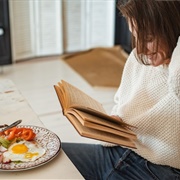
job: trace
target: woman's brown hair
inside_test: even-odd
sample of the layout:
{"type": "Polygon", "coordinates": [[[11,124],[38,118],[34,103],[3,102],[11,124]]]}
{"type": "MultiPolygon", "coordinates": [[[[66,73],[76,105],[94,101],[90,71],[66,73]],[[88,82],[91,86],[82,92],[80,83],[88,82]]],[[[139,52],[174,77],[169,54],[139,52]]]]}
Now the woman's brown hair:
{"type": "MultiPolygon", "coordinates": [[[[178,38],[180,35],[180,1],[178,0],[174,1],[170,0],[118,0],[118,8],[124,17],[125,17],[132,28],[133,31],[136,31],[137,35],[136,41],[132,36],[132,47],[136,47],[138,56],[142,63],[146,64],[142,57],[142,54],[147,54],[146,43],[148,40],[149,36],[156,40],[157,46],[160,41],[167,49],[167,56],[170,58],[175,47],[177,43],[178,38]]],[[[155,52],[158,51],[156,47],[155,52]]]]}

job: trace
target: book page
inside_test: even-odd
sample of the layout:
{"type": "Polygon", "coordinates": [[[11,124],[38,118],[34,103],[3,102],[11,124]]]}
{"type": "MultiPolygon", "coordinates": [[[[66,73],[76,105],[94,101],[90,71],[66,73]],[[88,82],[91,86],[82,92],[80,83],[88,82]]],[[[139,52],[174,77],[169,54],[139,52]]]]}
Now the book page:
{"type": "Polygon", "coordinates": [[[80,90],[72,85],[64,81],[62,81],[62,84],[61,84],[64,89],[66,96],[66,101],[68,102],[68,106],[69,108],[72,107],[76,107],[76,106],[88,108],[95,109],[97,111],[104,113],[106,113],[104,109],[100,103],[94,99],[92,98],[91,97],[80,90]]]}
{"type": "Polygon", "coordinates": [[[126,138],[133,139],[131,140],[135,140],[137,139],[136,136],[125,132],[110,128],[110,127],[105,126],[97,124],[92,123],[88,121],[85,122],[85,127],[86,127],[96,130],[105,132],[119,136],[126,138]]]}
{"type": "Polygon", "coordinates": [[[96,139],[102,141],[109,142],[115,144],[124,146],[132,148],[136,148],[135,144],[134,143],[131,139],[120,136],[115,135],[110,133],[105,132],[94,129],[89,128],[85,127],[77,120],[75,116],[68,114],[67,113],[67,117],[72,124],[80,135],[84,137],[90,138],[92,139],[96,139]]]}
{"type": "Polygon", "coordinates": [[[135,139],[133,140],[137,139],[135,134],[131,132],[128,131],[130,130],[126,130],[120,127],[121,128],[118,128],[118,124],[114,125],[113,124],[113,129],[112,126],[108,126],[108,122],[105,126],[104,123],[98,123],[102,120],[103,122],[103,119],[100,120],[99,118],[97,121],[95,116],[92,120],[91,118],[92,121],[88,121],[82,118],[84,117],[81,117],[81,113],[79,113],[75,110],[72,111],[70,111],[69,114],[73,115],[81,124],[82,125],[85,127],[86,127],[94,129],[101,131],[107,132],[112,134],[125,137],[131,139],[135,139]],[[117,125],[117,130],[116,128],[117,125]]]}
{"type": "Polygon", "coordinates": [[[113,129],[123,132],[130,134],[135,136],[135,133],[128,128],[125,127],[119,122],[112,121],[108,119],[104,119],[97,116],[92,116],[94,115],[90,114],[80,111],[76,109],[72,110],[75,111],[78,115],[82,116],[81,117],[84,121],[84,126],[86,126],[86,123],[90,122],[94,124],[95,127],[97,124],[105,126],[110,128],[113,129]]]}
{"type": "Polygon", "coordinates": [[[66,109],[67,105],[66,101],[64,97],[65,97],[65,93],[64,93],[62,88],[60,86],[54,85],[54,88],[58,97],[60,104],[62,108],[63,113],[64,115],[64,110],[66,109]]]}

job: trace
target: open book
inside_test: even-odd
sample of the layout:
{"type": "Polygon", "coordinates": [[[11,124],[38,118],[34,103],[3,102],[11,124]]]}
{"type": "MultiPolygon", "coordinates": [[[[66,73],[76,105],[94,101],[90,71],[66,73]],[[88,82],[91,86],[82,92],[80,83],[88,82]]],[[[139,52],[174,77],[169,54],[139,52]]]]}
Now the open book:
{"type": "Polygon", "coordinates": [[[134,140],[136,140],[136,135],[131,129],[133,127],[111,116],[107,115],[101,104],[91,97],[74,86],[62,80],[61,82],[54,86],[55,89],[62,108],[63,114],[68,118],[71,123],[75,128],[80,135],[85,137],[99,140],[111,143],[128,147],[135,148],[134,140]]]}

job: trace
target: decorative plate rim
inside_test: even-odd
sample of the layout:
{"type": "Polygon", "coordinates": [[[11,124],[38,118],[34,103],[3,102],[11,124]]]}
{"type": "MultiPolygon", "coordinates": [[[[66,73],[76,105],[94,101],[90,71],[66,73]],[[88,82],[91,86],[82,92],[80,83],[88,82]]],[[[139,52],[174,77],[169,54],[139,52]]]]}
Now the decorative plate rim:
{"type": "Polygon", "coordinates": [[[39,133],[37,133],[37,137],[35,139],[40,145],[47,149],[45,155],[34,161],[28,162],[16,163],[12,162],[8,164],[4,164],[0,163],[0,171],[22,171],[32,169],[43,165],[46,164],[55,158],[59,153],[61,149],[61,141],[58,135],[53,132],[50,130],[44,127],[37,126],[31,125],[19,125],[16,127],[24,127],[33,129],[35,131],[39,131],[39,133]],[[44,137],[43,142],[41,142],[43,137],[44,135],[44,137]],[[51,141],[50,143],[50,140],[53,140],[53,142],[51,141]],[[43,136],[41,136],[42,134],[43,136]],[[52,137],[54,138],[51,138],[52,137]],[[51,146],[53,147],[50,147],[51,146]]]}

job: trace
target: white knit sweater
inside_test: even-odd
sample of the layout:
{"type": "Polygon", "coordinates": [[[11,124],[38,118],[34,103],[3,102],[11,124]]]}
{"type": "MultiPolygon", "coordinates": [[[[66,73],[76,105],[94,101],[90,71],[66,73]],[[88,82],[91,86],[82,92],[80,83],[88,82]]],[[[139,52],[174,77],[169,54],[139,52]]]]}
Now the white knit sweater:
{"type": "Polygon", "coordinates": [[[129,56],[124,68],[121,84],[115,96],[115,105],[112,111],[112,115],[117,115],[123,119],[123,121],[136,126],[138,128],[134,130],[136,132],[138,139],[136,143],[137,149],[134,151],[146,159],[156,164],[167,165],[180,169],[180,37],[178,43],[178,44],[173,53],[171,60],[171,62],[168,67],[159,66],[157,67],[143,65],[136,61],[133,51],[129,56]]]}

